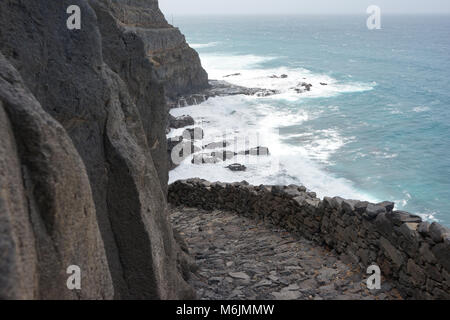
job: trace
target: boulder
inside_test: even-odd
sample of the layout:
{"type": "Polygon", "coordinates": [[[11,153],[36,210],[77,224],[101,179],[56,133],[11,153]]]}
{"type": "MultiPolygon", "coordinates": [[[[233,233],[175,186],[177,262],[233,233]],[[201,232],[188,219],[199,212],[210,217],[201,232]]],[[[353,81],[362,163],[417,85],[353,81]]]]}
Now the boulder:
{"type": "Polygon", "coordinates": [[[402,211],[394,211],[392,212],[387,212],[386,217],[390,220],[397,226],[399,226],[404,223],[421,223],[423,219],[419,216],[410,214],[410,213],[402,211]]]}
{"type": "Polygon", "coordinates": [[[395,203],[394,202],[384,201],[385,202],[378,203],[377,206],[380,206],[385,208],[386,210],[386,212],[390,212],[394,209],[395,205],[395,203]]]}
{"type": "Polygon", "coordinates": [[[169,128],[173,128],[176,129],[194,125],[195,121],[194,120],[191,116],[187,115],[185,115],[178,117],[174,117],[171,115],[169,115],[169,119],[168,124],[169,122],[169,128]]]}
{"type": "Polygon", "coordinates": [[[430,223],[426,221],[420,223],[418,227],[418,232],[424,236],[429,236],[430,223]]]}
{"type": "Polygon", "coordinates": [[[439,224],[435,222],[434,222],[430,225],[429,230],[429,232],[430,236],[435,243],[438,243],[443,242],[443,241],[445,237],[450,235],[450,230],[439,224]]]}
{"type": "Polygon", "coordinates": [[[310,91],[312,86],[314,85],[304,82],[302,82],[299,86],[304,88],[306,91],[310,91]]]}
{"type": "Polygon", "coordinates": [[[246,166],[236,163],[234,164],[232,164],[226,167],[228,169],[232,171],[238,172],[239,171],[246,171],[246,166]]]}
{"type": "Polygon", "coordinates": [[[223,78],[234,77],[235,76],[239,76],[242,74],[240,73],[234,73],[232,74],[231,74],[223,76],[223,78]]]}
{"type": "Polygon", "coordinates": [[[365,211],[364,216],[365,217],[369,220],[372,220],[376,218],[380,213],[384,213],[386,212],[386,208],[385,207],[380,205],[368,204],[365,211]]]}

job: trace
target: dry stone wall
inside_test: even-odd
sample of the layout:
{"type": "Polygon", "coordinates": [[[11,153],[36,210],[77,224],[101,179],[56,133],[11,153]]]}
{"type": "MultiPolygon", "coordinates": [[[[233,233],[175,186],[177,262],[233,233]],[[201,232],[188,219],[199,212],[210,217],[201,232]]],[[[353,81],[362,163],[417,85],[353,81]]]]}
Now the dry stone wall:
{"type": "Polygon", "coordinates": [[[406,212],[394,210],[394,203],[386,202],[375,204],[361,201],[344,199],[339,197],[319,199],[314,192],[309,192],[304,186],[252,186],[245,182],[228,184],[217,182],[213,183],[199,179],[191,179],[178,181],[169,186],[169,202],[176,205],[184,205],[208,210],[217,209],[233,211],[245,216],[263,220],[335,249],[338,253],[346,255],[364,270],[372,264],[377,264],[380,268],[383,276],[393,280],[397,287],[407,298],[420,299],[450,299],[450,230],[438,224],[425,222],[420,217],[406,212]]]}

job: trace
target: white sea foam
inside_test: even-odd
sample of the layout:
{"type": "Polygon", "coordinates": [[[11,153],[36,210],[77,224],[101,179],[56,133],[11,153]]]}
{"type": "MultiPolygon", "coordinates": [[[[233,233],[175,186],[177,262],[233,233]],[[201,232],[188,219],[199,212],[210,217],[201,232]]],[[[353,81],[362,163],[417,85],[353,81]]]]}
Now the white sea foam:
{"type": "MultiPolygon", "coordinates": [[[[225,139],[233,142],[235,138],[240,147],[229,146],[228,149],[236,152],[244,150],[242,139],[246,137],[254,137],[258,134],[258,141],[254,141],[246,147],[267,146],[270,152],[270,156],[238,156],[230,160],[216,164],[208,164],[196,165],[191,163],[189,157],[178,167],[170,172],[170,182],[195,177],[200,177],[212,181],[232,182],[245,180],[252,184],[303,184],[322,197],[339,195],[348,198],[376,200],[368,195],[359,192],[353,187],[352,182],[345,179],[336,178],[325,170],[320,161],[326,162],[332,154],[340,148],[345,142],[336,130],[323,130],[315,134],[322,138],[309,137],[307,143],[296,146],[284,143],[286,139],[295,137],[295,135],[282,136],[278,134],[278,128],[288,125],[298,125],[308,121],[312,116],[303,110],[281,110],[275,106],[258,103],[256,98],[244,96],[227,96],[229,97],[212,98],[200,105],[174,109],[170,112],[175,116],[190,114],[196,121],[195,125],[203,128],[206,134],[204,140],[196,144],[200,146],[219,141],[226,135],[225,139]],[[229,164],[238,162],[248,167],[246,172],[233,172],[225,168],[229,164]]],[[[183,128],[170,131],[169,136],[181,135],[183,128]]]]}
{"type": "Polygon", "coordinates": [[[211,42],[209,43],[190,43],[189,46],[194,49],[195,49],[207,48],[216,46],[220,43],[218,42],[211,42]]]}
{"type": "MultiPolygon", "coordinates": [[[[205,132],[204,140],[196,144],[199,146],[220,141],[224,138],[228,141],[235,141],[240,146],[231,145],[228,149],[236,152],[256,146],[267,146],[270,152],[270,156],[237,156],[230,160],[216,164],[193,165],[189,158],[170,173],[170,182],[195,177],[199,177],[213,181],[233,182],[245,180],[252,184],[302,184],[314,191],[321,197],[338,195],[346,198],[363,199],[376,202],[377,199],[358,191],[351,181],[336,177],[327,171],[325,166],[330,163],[333,154],[352,139],[342,137],[338,130],[333,128],[308,132],[299,131],[291,134],[279,135],[279,128],[296,127],[301,129],[301,125],[320,117],[321,111],[310,111],[302,106],[302,101],[296,102],[296,108],[283,108],[279,105],[283,100],[296,101],[305,98],[327,97],[347,92],[358,92],[372,89],[375,83],[368,84],[352,82],[341,82],[326,75],[314,73],[306,69],[281,67],[268,69],[266,64],[277,58],[252,55],[240,55],[230,56],[215,54],[201,54],[202,62],[211,79],[225,80],[236,85],[277,90],[280,94],[265,98],[243,95],[211,98],[200,105],[170,110],[174,116],[191,115],[196,121],[195,125],[203,128],[205,132]],[[238,162],[247,166],[246,172],[233,172],[225,168],[229,164],[238,162]],[[311,91],[299,94],[292,89],[302,82],[312,83],[311,91]],[[245,138],[256,136],[258,141],[253,140],[245,146],[245,138]],[[272,75],[280,76],[287,74],[287,78],[271,78],[272,75]]],[[[170,131],[169,136],[182,135],[183,129],[170,131]]],[[[338,107],[332,106],[331,110],[338,111],[338,107]]]]}
{"type": "Polygon", "coordinates": [[[413,108],[413,111],[417,113],[426,112],[431,110],[430,107],[426,106],[420,106],[413,108]]]}
{"type": "Polygon", "coordinates": [[[280,94],[275,98],[293,101],[303,98],[330,97],[341,93],[352,92],[358,92],[372,90],[376,83],[341,82],[324,74],[317,74],[303,68],[289,68],[285,67],[271,68],[264,68],[263,65],[268,62],[277,59],[277,57],[265,57],[253,55],[237,55],[231,56],[227,55],[207,54],[202,54],[201,57],[203,65],[208,72],[210,79],[225,80],[231,83],[242,86],[268,89],[280,91],[280,94]],[[311,89],[300,94],[295,90],[303,82],[313,85],[311,89]],[[287,78],[280,78],[281,75],[287,75],[287,78]]]}

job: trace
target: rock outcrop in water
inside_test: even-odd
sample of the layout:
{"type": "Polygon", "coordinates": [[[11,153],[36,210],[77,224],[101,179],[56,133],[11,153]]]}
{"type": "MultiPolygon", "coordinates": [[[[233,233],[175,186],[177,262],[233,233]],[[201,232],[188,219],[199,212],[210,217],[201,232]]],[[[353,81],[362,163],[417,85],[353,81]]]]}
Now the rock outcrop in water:
{"type": "Polygon", "coordinates": [[[196,53],[188,47],[179,30],[167,24],[155,0],[92,0],[28,1],[11,0],[0,2],[0,203],[0,299],[162,299],[191,298],[195,294],[184,280],[188,275],[185,259],[175,240],[167,215],[165,192],[167,185],[167,148],[165,132],[167,118],[165,92],[170,96],[204,87],[208,77],[201,67],[196,53]],[[81,290],[69,290],[66,285],[67,278],[66,269],[71,265],[80,266],[82,277],[81,290]],[[67,9],[72,4],[81,8],[81,30],[70,30],[66,27],[67,9]]]}

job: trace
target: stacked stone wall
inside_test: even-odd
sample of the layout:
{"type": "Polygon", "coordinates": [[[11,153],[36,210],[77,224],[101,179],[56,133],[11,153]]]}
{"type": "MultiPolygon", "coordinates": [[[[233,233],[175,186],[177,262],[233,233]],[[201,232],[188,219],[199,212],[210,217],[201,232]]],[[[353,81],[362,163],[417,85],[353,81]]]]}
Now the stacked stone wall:
{"type": "Polygon", "coordinates": [[[380,267],[382,276],[393,281],[406,298],[421,299],[450,299],[450,230],[440,224],[423,221],[420,217],[406,212],[394,210],[394,202],[385,202],[376,204],[362,201],[344,199],[339,197],[319,199],[314,192],[309,192],[304,186],[252,186],[245,182],[237,183],[213,183],[199,179],[179,180],[169,186],[169,202],[175,205],[182,205],[210,210],[218,209],[236,212],[244,216],[268,222],[334,249],[337,253],[345,255],[364,270],[374,263],[380,267]]]}

